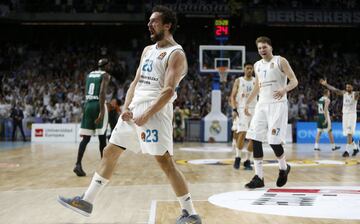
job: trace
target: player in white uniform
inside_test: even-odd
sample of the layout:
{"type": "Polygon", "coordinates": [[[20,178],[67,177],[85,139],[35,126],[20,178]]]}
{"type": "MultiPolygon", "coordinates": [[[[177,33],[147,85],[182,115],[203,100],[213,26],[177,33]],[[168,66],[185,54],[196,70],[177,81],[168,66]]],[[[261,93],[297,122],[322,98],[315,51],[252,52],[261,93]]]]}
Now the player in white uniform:
{"type": "Polygon", "coordinates": [[[231,94],[231,105],[233,109],[233,119],[237,120],[236,129],[235,140],[236,142],[234,147],[236,152],[235,160],[233,165],[235,169],[239,169],[241,160],[240,152],[244,152],[244,168],[247,170],[252,170],[251,164],[249,158],[253,150],[252,140],[249,140],[247,150],[243,150],[244,145],[245,141],[245,136],[250,124],[255,107],[258,98],[254,98],[249,107],[250,112],[252,115],[248,116],[244,114],[245,102],[254,87],[255,83],[255,79],[253,76],[253,64],[248,62],[244,64],[244,76],[237,78],[234,83],[231,94]]]}
{"type": "Polygon", "coordinates": [[[89,187],[83,196],[72,198],[66,198],[59,196],[59,202],[65,206],[85,215],[90,216],[92,209],[92,204],[98,192],[109,182],[119,157],[125,149],[136,152],[141,151],[153,155],[171,183],[172,187],[178,198],[182,209],[182,214],[176,221],[177,224],[187,223],[200,224],[202,220],[195,211],[186,181],[181,171],[177,168],[172,156],[173,154],[173,129],[172,125],[173,113],[173,102],[176,98],[175,90],[182,78],[186,75],[188,67],[185,54],[181,46],[174,41],[173,34],[176,28],[176,15],[169,8],[162,6],[156,6],[153,10],[148,25],[152,41],[157,43],[149,46],[144,49],[136,75],[128,90],[124,106],[125,110],[120,117],[116,126],[111,135],[110,144],[105,148],[103,158],[99,167],[93,178],[89,187]]]}
{"type": "Polygon", "coordinates": [[[357,117],[357,102],[360,97],[360,91],[353,91],[353,86],[350,84],[346,84],[345,90],[340,90],[328,84],[326,80],[322,79],[319,82],[330,90],[335,92],[336,94],[344,96],[343,97],[342,117],[343,135],[347,137],[347,141],[346,150],[342,156],[345,157],[349,157],[349,150],[352,146],[353,150],[352,156],[356,156],[359,150],[353,140],[353,136],[355,133],[357,117]]]}
{"type": "Polygon", "coordinates": [[[286,59],[280,56],[274,56],[272,53],[272,47],[271,40],[267,37],[258,37],[256,40],[257,49],[262,59],[256,62],[254,66],[255,76],[255,85],[253,90],[247,100],[245,106],[245,114],[250,115],[249,105],[258,93],[259,98],[255,108],[255,112],[245,138],[253,140],[254,151],[253,153],[254,159],[255,175],[250,182],[245,185],[246,188],[255,188],[264,187],[263,170],[263,155],[262,142],[267,140],[274,152],[279,163],[279,175],[276,183],[278,187],[284,186],[287,181],[287,177],[291,167],[286,163],[284,150],[282,145],[285,141],[288,118],[287,93],[293,89],[298,85],[298,81],[291,67],[286,59]],[[289,78],[289,83],[286,82],[289,78]]]}

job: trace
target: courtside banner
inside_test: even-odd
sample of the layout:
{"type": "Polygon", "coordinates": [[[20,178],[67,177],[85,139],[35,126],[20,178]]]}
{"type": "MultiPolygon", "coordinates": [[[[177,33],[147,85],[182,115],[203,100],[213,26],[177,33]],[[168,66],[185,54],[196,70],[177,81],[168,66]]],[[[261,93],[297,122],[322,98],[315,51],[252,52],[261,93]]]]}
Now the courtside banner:
{"type": "MultiPolygon", "coordinates": [[[[317,131],[317,123],[315,122],[297,122],[296,127],[297,144],[298,143],[314,143],[317,131]]],[[[346,136],[343,136],[342,123],[340,122],[332,122],[332,132],[334,136],[334,139],[335,143],[346,143],[346,136]]],[[[327,133],[326,132],[321,135],[320,139],[320,143],[330,143],[329,138],[327,133]]],[[[360,123],[357,123],[354,138],[354,140],[359,140],[360,136],[360,123]]]]}
{"type": "Polygon", "coordinates": [[[33,125],[32,123],[31,134],[31,141],[34,142],[75,142],[76,140],[76,132],[77,124],[73,123],[63,124],[38,124],[34,123],[33,125]]]}

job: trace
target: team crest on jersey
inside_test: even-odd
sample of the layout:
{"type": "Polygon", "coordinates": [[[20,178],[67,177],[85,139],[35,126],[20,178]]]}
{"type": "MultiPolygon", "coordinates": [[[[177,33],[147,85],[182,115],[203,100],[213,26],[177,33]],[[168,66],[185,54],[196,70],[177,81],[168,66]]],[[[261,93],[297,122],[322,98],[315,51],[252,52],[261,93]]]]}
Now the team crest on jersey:
{"type": "Polygon", "coordinates": [[[161,60],[165,57],[167,53],[166,52],[162,52],[157,58],[157,59],[161,60]]]}
{"type": "Polygon", "coordinates": [[[272,130],[271,134],[274,135],[276,135],[276,129],[272,129],[272,130]]]}
{"type": "Polygon", "coordinates": [[[141,136],[140,136],[142,141],[146,142],[145,141],[145,132],[141,132],[141,136]]]}
{"type": "Polygon", "coordinates": [[[270,68],[273,69],[274,68],[274,64],[273,61],[270,65],[270,68]]]}

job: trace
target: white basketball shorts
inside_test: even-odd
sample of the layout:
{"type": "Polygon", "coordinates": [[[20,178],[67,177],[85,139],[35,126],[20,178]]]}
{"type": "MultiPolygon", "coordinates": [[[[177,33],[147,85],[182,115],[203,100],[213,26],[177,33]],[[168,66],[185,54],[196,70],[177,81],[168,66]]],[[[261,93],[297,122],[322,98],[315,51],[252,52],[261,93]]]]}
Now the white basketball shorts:
{"type": "Polygon", "coordinates": [[[249,130],[250,123],[254,115],[255,110],[255,106],[254,108],[249,108],[249,113],[252,115],[250,116],[245,115],[245,113],[244,108],[240,108],[238,109],[239,115],[239,119],[237,127],[237,132],[247,132],[248,128],[249,130]]]}
{"type": "Polygon", "coordinates": [[[288,118],[288,108],[287,101],[283,101],[285,102],[280,102],[268,104],[264,104],[258,103],[255,108],[255,113],[251,121],[250,126],[247,132],[246,137],[248,139],[252,139],[258,141],[263,142],[267,140],[269,144],[280,144],[285,143],[286,137],[286,133],[288,118]]]}
{"type": "Polygon", "coordinates": [[[234,119],[233,117],[232,127],[231,130],[233,131],[237,131],[238,121],[239,123],[239,118],[237,115],[234,119]]]}
{"type": "Polygon", "coordinates": [[[345,113],[344,115],[343,113],[342,119],[343,131],[343,135],[346,136],[350,134],[353,135],[355,134],[356,122],[357,118],[357,114],[355,113],[345,113]]]}
{"type": "MultiPolygon", "coordinates": [[[[155,155],[164,155],[168,151],[170,155],[173,155],[173,129],[172,125],[173,115],[173,104],[168,102],[160,111],[155,114],[142,126],[138,126],[132,121],[124,121],[119,117],[117,124],[112,133],[109,142],[115,145],[125,148],[136,153],[140,152],[155,155]]],[[[132,109],[133,115],[134,118],[143,114],[144,111],[150,106],[151,102],[144,102],[132,109]]]]}

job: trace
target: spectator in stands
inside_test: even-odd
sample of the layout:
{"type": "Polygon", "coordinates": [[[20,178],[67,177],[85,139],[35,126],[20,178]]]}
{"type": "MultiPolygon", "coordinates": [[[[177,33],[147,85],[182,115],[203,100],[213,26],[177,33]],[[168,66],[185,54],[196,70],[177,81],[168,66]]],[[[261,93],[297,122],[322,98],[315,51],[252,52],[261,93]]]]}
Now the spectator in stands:
{"type": "Polygon", "coordinates": [[[10,117],[13,119],[13,124],[12,141],[15,141],[16,139],[16,130],[18,126],[22,135],[24,143],[26,140],[26,139],[23,128],[22,123],[24,116],[22,109],[21,110],[20,105],[18,102],[17,105],[16,103],[12,109],[10,117]]]}

